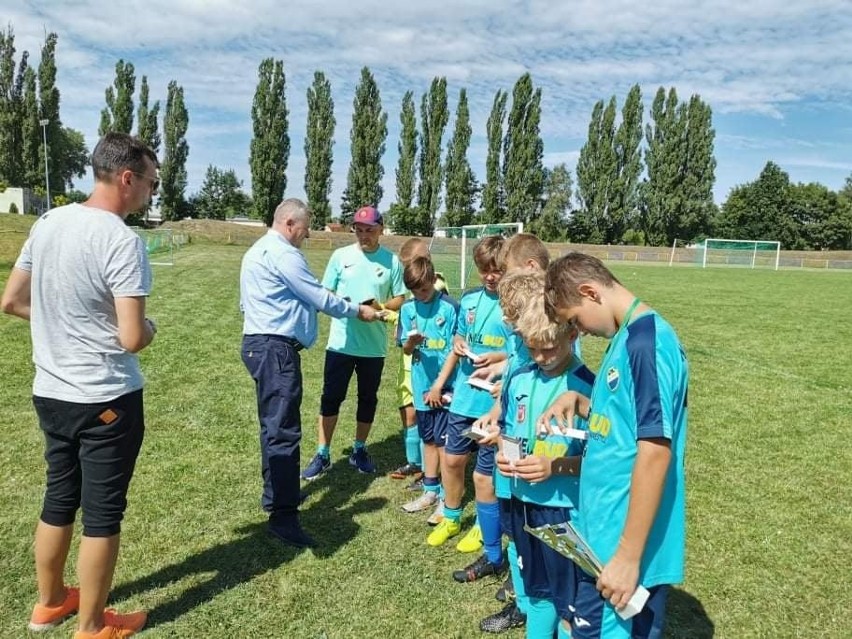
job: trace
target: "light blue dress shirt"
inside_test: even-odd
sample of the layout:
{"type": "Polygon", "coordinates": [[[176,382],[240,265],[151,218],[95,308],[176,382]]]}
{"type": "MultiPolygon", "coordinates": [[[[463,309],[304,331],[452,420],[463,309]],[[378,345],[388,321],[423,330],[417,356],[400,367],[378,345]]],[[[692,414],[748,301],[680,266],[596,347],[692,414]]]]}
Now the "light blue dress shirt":
{"type": "Polygon", "coordinates": [[[243,335],[268,334],[294,338],[307,348],[313,345],[317,338],[317,310],[335,317],[357,317],[358,305],[343,299],[323,287],[311,272],[301,251],[292,245],[277,231],[270,229],[267,234],[256,242],[243,257],[240,276],[240,304],[244,317],[243,335]]]}

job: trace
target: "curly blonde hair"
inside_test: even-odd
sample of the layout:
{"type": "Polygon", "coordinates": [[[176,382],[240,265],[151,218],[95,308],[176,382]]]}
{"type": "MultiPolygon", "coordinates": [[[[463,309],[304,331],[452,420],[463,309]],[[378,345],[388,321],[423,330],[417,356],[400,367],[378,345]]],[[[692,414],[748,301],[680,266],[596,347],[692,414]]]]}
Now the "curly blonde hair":
{"type": "Polygon", "coordinates": [[[511,272],[500,280],[497,290],[500,304],[504,317],[511,323],[515,323],[525,308],[533,298],[543,298],[545,279],[544,272],[538,271],[525,270],[511,272]]]}
{"type": "Polygon", "coordinates": [[[538,294],[529,299],[515,322],[515,327],[526,342],[538,345],[553,345],[559,343],[576,335],[576,325],[572,322],[558,323],[549,318],[545,310],[546,302],[543,294],[544,290],[542,281],[542,287],[538,294]]]}

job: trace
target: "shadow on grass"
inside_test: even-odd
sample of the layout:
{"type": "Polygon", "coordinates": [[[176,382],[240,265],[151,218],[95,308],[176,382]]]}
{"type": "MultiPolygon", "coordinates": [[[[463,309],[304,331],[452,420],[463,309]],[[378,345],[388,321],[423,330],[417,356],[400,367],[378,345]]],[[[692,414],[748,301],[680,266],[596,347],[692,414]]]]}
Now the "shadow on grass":
{"type": "Polygon", "coordinates": [[[713,622],[707,615],[701,602],[688,592],[678,588],[672,588],[668,596],[666,611],[666,637],[670,639],[711,639],[715,633],[715,628],[713,622]]]}
{"type": "MultiPolygon", "coordinates": [[[[303,482],[303,487],[310,495],[301,509],[301,521],[305,530],[316,539],[318,546],[312,550],[317,558],[331,557],[344,545],[358,534],[360,527],[354,516],[378,510],[386,506],[387,498],[361,498],[374,481],[382,477],[390,468],[390,460],[397,460],[401,455],[402,447],[399,436],[390,436],[383,440],[370,443],[368,450],[377,465],[377,472],[373,474],[360,473],[348,463],[349,450],[345,450],[345,456],[334,463],[330,469],[317,479],[309,483],[303,482]]],[[[304,462],[309,460],[310,456],[303,454],[304,462]]]]}
{"type": "MultiPolygon", "coordinates": [[[[285,546],[268,534],[266,520],[236,529],[234,539],[214,546],[133,582],[119,585],[111,593],[111,601],[123,600],[137,593],[160,588],[168,584],[176,583],[196,574],[205,580],[182,591],[176,598],[162,603],[148,611],[148,628],[171,622],[195,608],[213,599],[220,593],[250,581],[257,576],[286,564],[300,553],[311,551],[285,546]]],[[[357,515],[383,509],[387,500],[383,498],[364,498],[360,496],[380,474],[364,475],[349,467],[347,460],[343,459],[335,464],[332,469],[308,487],[310,493],[323,493],[318,497],[310,497],[301,512],[301,520],[305,528],[319,544],[311,552],[319,559],[330,557],[359,533],[360,526],[354,519],[357,515]]],[[[400,448],[398,439],[390,438],[371,447],[371,454],[390,455],[390,447],[400,448]]]]}
{"type": "Polygon", "coordinates": [[[255,577],[290,561],[303,550],[284,546],[268,535],[265,522],[247,525],[235,530],[236,538],[212,547],[131,583],[121,584],[112,591],[110,599],[114,601],[125,599],[137,593],[159,588],[196,575],[205,580],[182,591],[176,598],[162,603],[148,611],[147,628],[173,621],[190,610],[211,600],[218,594],[248,581],[255,577]]]}

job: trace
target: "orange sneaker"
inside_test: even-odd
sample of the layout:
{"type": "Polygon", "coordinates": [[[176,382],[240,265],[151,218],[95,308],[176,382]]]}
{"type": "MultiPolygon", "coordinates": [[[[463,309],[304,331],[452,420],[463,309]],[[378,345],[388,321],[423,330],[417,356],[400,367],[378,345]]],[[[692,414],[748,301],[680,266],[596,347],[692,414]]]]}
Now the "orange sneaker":
{"type": "Polygon", "coordinates": [[[66,592],[64,601],[58,606],[50,607],[37,603],[34,607],[29,624],[29,629],[38,632],[48,630],[58,625],[77,612],[79,605],[79,589],[75,587],[66,587],[66,592]]]}
{"type": "Polygon", "coordinates": [[[75,639],[121,639],[132,636],[141,630],[145,625],[147,618],[147,614],[143,611],[139,611],[126,614],[119,614],[113,609],[106,609],[104,615],[104,621],[105,625],[98,633],[93,633],[77,631],[74,636],[75,639]]]}

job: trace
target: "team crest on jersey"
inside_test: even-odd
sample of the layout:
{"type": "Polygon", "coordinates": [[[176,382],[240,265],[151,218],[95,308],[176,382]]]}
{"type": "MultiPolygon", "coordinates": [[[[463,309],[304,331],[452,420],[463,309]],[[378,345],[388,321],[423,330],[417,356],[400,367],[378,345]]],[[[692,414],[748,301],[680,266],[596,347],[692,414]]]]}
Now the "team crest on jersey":
{"type": "Polygon", "coordinates": [[[475,319],[475,309],[469,309],[467,312],[467,322],[470,326],[474,323],[475,319]]]}
{"type": "Polygon", "coordinates": [[[524,422],[526,419],[526,404],[518,404],[516,412],[516,422],[524,422]]]}
{"type": "Polygon", "coordinates": [[[613,366],[607,370],[606,379],[607,385],[610,391],[614,392],[618,387],[620,379],[619,373],[613,366]]]}

